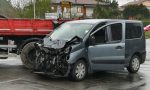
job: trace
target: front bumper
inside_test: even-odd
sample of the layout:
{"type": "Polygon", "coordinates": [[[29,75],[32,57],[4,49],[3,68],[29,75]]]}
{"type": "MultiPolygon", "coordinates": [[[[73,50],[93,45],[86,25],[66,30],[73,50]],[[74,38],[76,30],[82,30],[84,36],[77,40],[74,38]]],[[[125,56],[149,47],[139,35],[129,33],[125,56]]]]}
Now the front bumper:
{"type": "Polygon", "coordinates": [[[54,73],[50,72],[38,71],[34,71],[33,73],[40,75],[44,75],[52,77],[68,77],[69,74],[71,69],[71,64],[70,66],[69,64],[68,69],[65,75],[61,75],[54,73]]]}

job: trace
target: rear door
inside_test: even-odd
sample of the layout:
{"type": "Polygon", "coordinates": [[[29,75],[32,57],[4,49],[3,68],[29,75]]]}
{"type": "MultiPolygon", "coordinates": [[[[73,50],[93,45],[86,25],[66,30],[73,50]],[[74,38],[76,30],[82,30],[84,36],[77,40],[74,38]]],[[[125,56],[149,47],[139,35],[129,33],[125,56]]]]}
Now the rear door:
{"type": "Polygon", "coordinates": [[[97,30],[90,35],[95,38],[95,43],[94,45],[90,45],[88,49],[88,55],[90,60],[92,64],[92,69],[97,70],[114,70],[123,69],[125,62],[125,51],[124,34],[124,24],[122,23],[111,23],[113,24],[109,24],[102,28],[98,30],[97,30]]]}

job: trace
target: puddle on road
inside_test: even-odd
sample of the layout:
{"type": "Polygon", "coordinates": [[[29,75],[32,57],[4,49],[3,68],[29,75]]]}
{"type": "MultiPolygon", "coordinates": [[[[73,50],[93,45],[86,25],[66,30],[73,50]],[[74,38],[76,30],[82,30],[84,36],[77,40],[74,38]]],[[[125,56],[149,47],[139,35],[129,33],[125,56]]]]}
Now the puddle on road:
{"type": "Polygon", "coordinates": [[[91,80],[91,84],[90,82],[89,85],[86,89],[87,90],[133,90],[135,88],[145,85],[146,81],[144,79],[142,75],[138,74],[134,74],[120,73],[107,73],[107,74],[103,76],[103,74],[101,79],[101,75],[96,75],[96,77],[94,75],[94,78],[95,80],[91,80]],[[95,78],[97,77],[98,77],[96,80],[95,78]],[[96,82],[93,82],[94,81],[96,82]]]}
{"type": "Polygon", "coordinates": [[[110,72],[101,72],[93,75],[88,76],[88,78],[83,81],[79,82],[74,82],[67,80],[63,78],[57,79],[43,78],[38,78],[38,77],[33,79],[31,78],[24,78],[22,79],[9,82],[3,83],[0,84],[0,90],[127,90],[133,90],[129,88],[138,87],[144,84],[145,84],[144,78],[143,78],[142,74],[130,74],[126,73],[110,72]]]}
{"type": "Polygon", "coordinates": [[[24,80],[15,80],[17,81],[7,82],[9,83],[0,84],[0,90],[67,90],[59,87],[56,87],[54,86],[41,84],[37,82],[33,82],[24,80]]]}
{"type": "MultiPolygon", "coordinates": [[[[12,65],[8,64],[11,63],[14,61],[10,62],[11,60],[10,59],[9,63],[6,62],[6,65],[0,65],[0,72],[1,70],[0,77],[1,75],[0,80],[6,79],[12,79],[20,77],[24,79],[18,80],[17,80],[0,84],[0,90],[118,90],[116,89],[123,90],[133,90],[133,86],[134,87],[140,87],[140,86],[145,84],[147,82],[143,80],[148,78],[146,77],[148,76],[142,76],[144,75],[139,73],[137,74],[128,74],[128,72],[106,72],[99,72],[95,74],[88,76],[84,81],[78,82],[74,82],[64,79],[57,79],[41,78],[37,77],[21,66],[17,64],[18,65],[12,65]],[[131,87],[132,89],[130,89],[131,87]]],[[[145,65],[143,70],[143,68],[142,67],[140,71],[144,72],[144,74],[146,73],[147,75],[147,71],[145,72],[145,65]]],[[[15,62],[18,63],[18,61],[15,62]]]]}

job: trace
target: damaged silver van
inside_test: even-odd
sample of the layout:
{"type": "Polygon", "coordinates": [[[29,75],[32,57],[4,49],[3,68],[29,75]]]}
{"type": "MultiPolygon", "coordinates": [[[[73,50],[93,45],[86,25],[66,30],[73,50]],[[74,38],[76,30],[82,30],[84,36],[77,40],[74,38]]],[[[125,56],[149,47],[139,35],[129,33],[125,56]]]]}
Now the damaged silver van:
{"type": "Polygon", "coordinates": [[[88,20],[82,20],[72,21],[62,24],[60,27],[56,28],[54,32],[47,36],[42,40],[38,43],[34,43],[34,47],[36,50],[36,57],[34,61],[33,62],[33,68],[35,73],[40,74],[46,74],[52,76],[67,76],[74,80],[79,81],[84,79],[88,73],[95,72],[93,71],[108,70],[124,70],[124,68],[128,68],[126,69],[131,73],[137,73],[140,67],[140,64],[144,63],[146,54],[145,45],[145,38],[144,33],[143,26],[141,21],[127,20],[122,20],[94,19],[90,19],[88,20]]]}

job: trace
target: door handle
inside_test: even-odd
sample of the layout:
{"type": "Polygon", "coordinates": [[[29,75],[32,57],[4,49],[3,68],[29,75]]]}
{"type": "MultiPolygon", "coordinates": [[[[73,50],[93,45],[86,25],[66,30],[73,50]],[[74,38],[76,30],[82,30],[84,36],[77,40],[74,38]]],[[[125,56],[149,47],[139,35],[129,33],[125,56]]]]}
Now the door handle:
{"type": "Polygon", "coordinates": [[[119,46],[118,46],[114,49],[123,49],[125,47],[119,46]]]}

